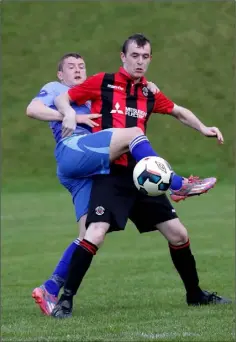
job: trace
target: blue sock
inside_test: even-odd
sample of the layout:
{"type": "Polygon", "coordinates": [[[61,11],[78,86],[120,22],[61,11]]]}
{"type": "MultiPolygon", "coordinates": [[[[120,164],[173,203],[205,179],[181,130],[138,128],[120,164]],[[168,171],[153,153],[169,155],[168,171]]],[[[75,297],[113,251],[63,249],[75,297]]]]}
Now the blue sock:
{"type": "Polygon", "coordinates": [[[61,287],[63,287],[65,281],[67,277],[70,262],[72,255],[79,244],[80,240],[78,238],[72,242],[67,248],[64,252],[53,273],[50,279],[47,280],[44,284],[45,287],[47,291],[51,294],[57,297],[61,287]]]}
{"type": "MultiPolygon", "coordinates": [[[[145,135],[141,135],[133,139],[129,145],[129,149],[132,155],[137,162],[146,157],[155,156],[159,156],[153,149],[148,139],[145,135]]],[[[178,190],[182,187],[183,179],[182,177],[176,174],[173,174],[170,188],[173,190],[178,190]]]]}
{"type": "Polygon", "coordinates": [[[172,190],[179,190],[182,186],[183,182],[183,178],[180,176],[174,173],[172,177],[170,188],[172,190]]]}
{"type": "Polygon", "coordinates": [[[153,149],[148,139],[145,135],[140,135],[131,141],[129,145],[129,149],[132,155],[137,162],[146,157],[155,156],[159,156],[153,149]]]}

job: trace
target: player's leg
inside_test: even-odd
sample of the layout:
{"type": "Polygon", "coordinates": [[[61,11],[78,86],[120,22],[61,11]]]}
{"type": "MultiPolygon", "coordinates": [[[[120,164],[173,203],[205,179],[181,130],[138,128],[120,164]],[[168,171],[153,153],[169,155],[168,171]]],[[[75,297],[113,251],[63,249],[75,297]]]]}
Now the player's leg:
{"type": "Polygon", "coordinates": [[[52,316],[59,318],[64,318],[72,315],[73,297],[77,292],[83,279],[89,268],[93,258],[104,239],[107,232],[111,230],[123,230],[126,224],[128,216],[128,213],[133,202],[132,194],[127,199],[127,193],[123,191],[124,185],[124,179],[119,176],[118,179],[112,175],[106,176],[97,176],[94,181],[90,201],[87,222],[88,228],[84,239],[77,248],[72,257],[69,273],[68,277],[64,286],[64,291],[53,311],[52,316]],[[102,195],[106,192],[106,196],[102,195]]]}
{"type": "Polygon", "coordinates": [[[195,305],[220,304],[224,304],[231,303],[232,301],[217,295],[213,292],[206,291],[201,289],[199,285],[199,279],[194,256],[192,252],[187,230],[177,217],[176,219],[168,220],[164,222],[157,224],[157,227],[162,234],[167,240],[169,244],[169,248],[172,261],[184,284],[186,291],[186,298],[188,305],[195,305]]]}
{"type": "MultiPolygon", "coordinates": [[[[111,160],[116,159],[118,150],[117,148],[122,140],[125,148],[128,143],[130,153],[137,162],[146,157],[155,156],[160,156],[152,147],[148,139],[137,126],[132,128],[122,129],[116,129],[113,134],[111,141],[110,150],[110,156],[111,160]]],[[[198,195],[205,193],[209,190],[214,186],[216,182],[216,178],[214,177],[203,179],[196,177],[190,176],[189,178],[185,178],[174,173],[173,173],[170,186],[171,196],[172,200],[177,202],[186,198],[198,195]]]]}
{"type": "MultiPolygon", "coordinates": [[[[73,136],[62,140],[58,145],[56,151],[56,156],[60,171],[65,177],[88,177],[97,174],[108,174],[110,163],[121,155],[129,150],[136,161],[148,156],[158,156],[150,144],[146,136],[143,135],[141,129],[137,127],[131,127],[133,128],[111,129],[105,130],[100,132],[81,136],[73,136]]],[[[173,173],[171,184],[171,196],[173,200],[178,201],[190,197],[202,194],[206,192],[214,186],[216,182],[215,178],[200,179],[196,177],[189,177],[189,179],[184,179],[183,177],[173,173]]]]}
{"type": "Polygon", "coordinates": [[[156,197],[151,197],[140,195],[140,200],[136,202],[136,203],[131,214],[131,218],[141,233],[159,230],[169,242],[169,249],[173,263],[181,278],[185,287],[187,296],[187,303],[194,305],[216,303],[224,303],[229,301],[211,293],[204,291],[200,288],[198,274],[195,259],[192,253],[189,240],[188,234],[186,229],[179,219],[174,209],[166,196],[164,195],[156,197]],[[141,212],[145,212],[145,218],[139,213],[141,212]]]}
{"type": "Polygon", "coordinates": [[[86,231],[85,225],[92,182],[92,179],[85,179],[77,180],[65,178],[60,175],[59,178],[61,183],[70,191],[72,195],[75,212],[78,224],[79,232],[79,237],[74,240],[65,250],[62,255],[51,276],[40,286],[35,288],[32,293],[32,296],[42,312],[46,315],[50,315],[57,301],[57,297],[60,290],[64,285],[65,280],[67,276],[70,262],[72,255],[82,239],[83,239],[86,231]]]}

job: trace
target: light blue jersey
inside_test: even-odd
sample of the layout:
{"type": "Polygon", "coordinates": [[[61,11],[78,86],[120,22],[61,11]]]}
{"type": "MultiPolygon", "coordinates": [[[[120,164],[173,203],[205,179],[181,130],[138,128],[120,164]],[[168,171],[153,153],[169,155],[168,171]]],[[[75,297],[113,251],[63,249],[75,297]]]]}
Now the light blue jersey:
{"type": "MultiPolygon", "coordinates": [[[[51,108],[56,109],[55,105],[54,104],[54,99],[59,95],[66,92],[69,88],[69,87],[56,81],[45,84],[44,86],[43,86],[38,94],[34,99],[37,99],[44,103],[47,106],[51,108]]],[[[48,123],[51,129],[52,129],[53,135],[57,143],[60,141],[61,137],[62,123],[57,121],[52,121],[48,123]]],[[[71,105],[77,114],[90,114],[91,105],[89,101],[86,104],[79,106],[73,103],[71,105]]],[[[77,125],[77,127],[75,133],[78,134],[87,134],[91,132],[91,128],[89,126],[85,125],[77,125]]]]}

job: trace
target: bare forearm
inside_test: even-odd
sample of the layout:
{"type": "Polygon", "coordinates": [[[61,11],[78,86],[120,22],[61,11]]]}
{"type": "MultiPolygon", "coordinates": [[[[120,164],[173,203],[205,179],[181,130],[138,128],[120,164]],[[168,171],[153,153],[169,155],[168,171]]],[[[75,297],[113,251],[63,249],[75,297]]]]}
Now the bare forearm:
{"type": "Polygon", "coordinates": [[[70,100],[68,94],[66,93],[64,93],[56,97],[54,101],[55,105],[60,113],[64,116],[69,115],[75,115],[75,111],[73,109],[70,104],[70,100]]]}
{"type": "Polygon", "coordinates": [[[43,104],[42,102],[35,100],[37,101],[32,101],[27,108],[26,113],[26,115],[32,118],[43,121],[62,121],[63,119],[63,115],[56,110],[48,107],[43,104]]]}
{"type": "Polygon", "coordinates": [[[189,110],[183,107],[175,105],[173,110],[172,113],[176,118],[184,124],[197,130],[201,132],[207,127],[197,118],[195,114],[194,114],[189,110]]]}

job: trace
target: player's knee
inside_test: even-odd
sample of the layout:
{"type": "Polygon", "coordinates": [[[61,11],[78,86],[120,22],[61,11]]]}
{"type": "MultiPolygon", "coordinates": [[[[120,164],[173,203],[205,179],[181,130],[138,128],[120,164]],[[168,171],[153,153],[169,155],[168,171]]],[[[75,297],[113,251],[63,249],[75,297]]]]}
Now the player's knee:
{"type": "Polygon", "coordinates": [[[177,232],[173,235],[170,237],[169,242],[171,244],[177,246],[184,244],[188,241],[189,237],[188,236],[187,231],[181,231],[177,232]]]}
{"type": "Polygon", "coordinates": [[[104,240],[106,233],[107,232],[109,228],[109,224],[101,222],[97,222],[99,223],[91,223],[88,228],[85,235],[85,239],[86,239],[92,243],[99,247],[102,243],[104,240]]]}
{"type": "Polygon", "coordinates": [[[135,138],[140,135],[143,135],[144,133],[141,128],[137,127],[134,127],[130,128],[130,129],[132,133],[133,138],[135,138]]]}

